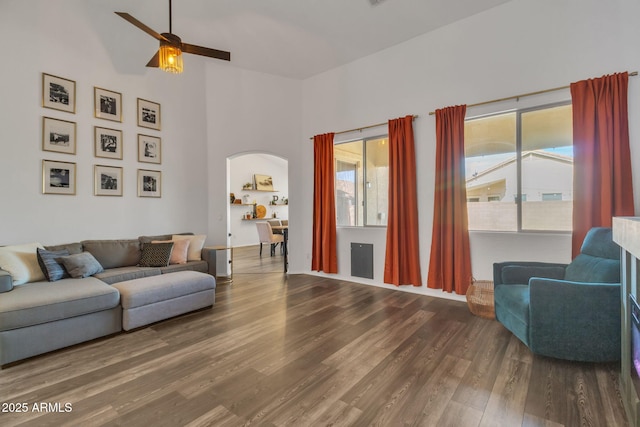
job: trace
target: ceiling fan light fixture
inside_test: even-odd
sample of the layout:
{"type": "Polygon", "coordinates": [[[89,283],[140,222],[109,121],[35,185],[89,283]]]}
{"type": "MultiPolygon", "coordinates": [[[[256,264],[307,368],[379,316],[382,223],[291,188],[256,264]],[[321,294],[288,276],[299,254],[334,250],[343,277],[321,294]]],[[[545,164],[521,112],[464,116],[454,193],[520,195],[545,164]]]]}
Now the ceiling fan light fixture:
{"type": "Polygon", "coordinates": [[[179,37],[169,33],[163,33],[162,36],[166,38],[168,41],[160,40],[159,57],[159,68],[166,72],[175,74],[179,74],[183,72],[183,63],[181,45],[181,41],[179,37]]]}

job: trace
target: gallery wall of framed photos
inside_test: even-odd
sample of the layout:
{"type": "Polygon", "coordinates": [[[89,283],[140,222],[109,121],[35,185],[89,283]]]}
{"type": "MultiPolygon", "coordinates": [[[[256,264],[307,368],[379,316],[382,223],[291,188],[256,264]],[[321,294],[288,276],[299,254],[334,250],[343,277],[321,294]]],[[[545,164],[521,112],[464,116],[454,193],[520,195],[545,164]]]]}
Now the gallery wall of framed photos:
{"type": "MultiPolygon", "coordinates": [[[[56,195],[76,195],[77,180],[93,183],[82,188],[93,188],[93,196],[125,196],[124,188],[134,188],[137,197],[161,198],[162,194],[162,171],[141,166],[127,173],[123,164],[127,145],[136,146],[137,163],[154,164],[158,168],[162,165],[161,104],[137,97],[137,111],[128,118],[123,110],[123,94],[114,90],[93,86],[93,119],[91,123],[84,123],[82,128],[91,128],[91,134],[78,134],[78,124],[74,119],[77,109],[76,81],[42,72],[42,107],[53,110],[42,116],[42,150],[48,158],[42,158],[42,193],[56,195]],[[92,166],[93,175],[78,174],[74,156],[83,151],[92,151],[95,162],[92,166]],[[128,119],[142,129],[135,135],[126,134],[121,123],[128,119]]],[[[83,96],[90,92],[81,88],[78,92],[83,96]]]]}

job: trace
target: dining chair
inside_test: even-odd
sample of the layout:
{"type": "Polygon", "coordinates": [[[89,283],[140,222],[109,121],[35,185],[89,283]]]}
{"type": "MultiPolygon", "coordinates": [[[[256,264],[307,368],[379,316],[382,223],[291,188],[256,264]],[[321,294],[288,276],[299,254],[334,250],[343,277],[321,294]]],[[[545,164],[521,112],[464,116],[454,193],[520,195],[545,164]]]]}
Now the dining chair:
{"type": "Polygon", "coordinates": [[[262,254],[262,247],[265,243],[270,245],[270,255],[274,257],[276,246],[284,242],[284,235],[277,235],[272,232],[271,225],[267,222],[257,222],[256,225],[258,232],[260,244],[260,257],[262,254]]]}
{"type": "Polygon", "coordinates": [[[271,225],[272,229],[272,231],[274,234],[278,234],[282,235],[283,233],[281,229],[275,229],[272,227],[279,227],[282,225],[280,220],[276,219],[272,220],[268,220],[267,222],[271,225]]]}

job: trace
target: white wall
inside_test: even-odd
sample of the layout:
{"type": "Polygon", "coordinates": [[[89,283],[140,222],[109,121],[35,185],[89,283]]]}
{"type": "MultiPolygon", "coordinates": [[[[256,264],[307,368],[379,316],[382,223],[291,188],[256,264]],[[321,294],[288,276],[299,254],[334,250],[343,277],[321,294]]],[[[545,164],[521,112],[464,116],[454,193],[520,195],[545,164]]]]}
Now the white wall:
{"type": "MultiPolygon", "coordinates": [[[[250,202],[265,206],[267,210],[265,220],[271,218],[274,212],[279,219],[288,219],[288,205],[282,204],[282,199],[288,196],[288,161],[275,156],[255,153],[237,155],[229,160],[229,180],[231,192],[240,200],[245,195],[250,196],[250,202]],[[274,192],[252,191],[242,190],[244,184],[253,182],[253,177],[255,173],[271,176],[273,180],[274,192]],[[275,195],[278,199],[275,205],[269,205],[275,195]]],[[[254,220],[248,221],[243,220],[243,215],[252,210],[252,206],[240,205],[230,205],[229,210],[229,221],[231,234],[230,245],[235,247],[259,244],[258,234],[254,220]]]]}
{"type": "MultiPolygon", "coordinates": [[[[279,193],[289,196],[293,193],[299,173],[296,165],[301,147],[301,81],[256,72],[237,69],[229,65],[210,61],[207,65],[206,81],[209,181],[216,184],[209,187],[209,234],[217,244],[224,244],[227,240],[227,231],[232,229],[230,215],[237,216],[236,207],[230,209],[228,205],[229,193],[243,194],[241,190],[226,180],[227,162],[240,154],[255,152],[275,156],[288,161],[289,181],[289,192],[279,193]]],[[[292,205],[299,203],[299,199],[289,197],[290,230],[300,226],[301,218],[292,216],[292,205]]],[[[254,173],[260,173],[251,166],[241,179],[246,180],[254,173]]],[[[274,177],[274,185],[279,188],[278,178],[274,177]]],[[[240,239],[239,246],[247,243],[240,239]]]]}
{"type": "Polygon", "coordinates": [[[0,37],[11,45],[6,57],[12,66],[2,66],[0,82],[3,101],[0,105],[0,147],[0,171],[2,210],[0,225],[0,244],[11,244],[31,241],[52,244],[91,238],[134,238],[142,234],[188,231],[207,232],[207,177],[205,101],[202,85],[205,79],[203,61],[185,58],[185,73],[179,77],[143,67],[154,52],[154,40],[113,14],[113,4],[100,4],[96,1],[68,0],[64,2],[4,0],[0,4],[0,37]],[[77,192],[76,196],[42,195],[42,159],[74,162],[77,166],[77,192]],[[42,151],[42,116],[77,122],[77,155],[71,155],[42,151]],[[76,115],[42,107],[42,72],[76,81],[77,101],[76,115]],[[93,195],[94,164],[124,167],[123,197],[98,197],[93,195]],[[124,148],[123,161],[94,157],[93,126],[123,130],[124,148]],[[120,92],[123,98],[123,123],[93,118],[93,86],[120,92]],[[160,132],[136,127],[136,101],[138,97],[161,103],[162,128],[160,132]],[[138,168],[162,170],[162,198],[137,198],[136,173],[138,168]],[[159,135],[162,139],[162,165],[137,162],[137,133],[159,135]],[[133,52],[129,42],[131,37],[150,38],[151,51],[133,52]]]}
{"type": "MultiPolygon", "coordinates": [[[[382,122],[409,114],[420,115],[414,123],[417,156],[422,276],[426,284],[432,230],[435,144],[435,119],[427,113],[448,105],[468,104],[565,85],[578,80],[626,70],[633,71],[640,69],[637,42],[640,38],[640,26],[635,22],[640,14],[640,2],[633,0],[616,0],[608,2],[593,0],[515,0],[347,65],[306,80],[303,89],[303,135],[307,136],[382,122]]],[[[508,259],[570,261],[570,235],[510,233],[471,233],[472,267],[476,279],[491,279],[492,262],[508,259]]],[[[305,249],[291,256],[292,271],[308,272],[312,237],[311,232],[313,176],[313,146],[302,144],[304,150],[299,158],[301,175],[295,178],[300,186],[292,189],[292,197],[302,199],[292,217],[302,218],[306,224],[301,233],[291,237],[292,243],[305,249]]],[[[381,284],[383,279],[385,233],[378,230],[339,229],[338,234],[339,277],[350,279],[349,241],[374,243],[374,279],[370,284],[381,284]]],[[[640,171],[640,77],[630,77],[629,117],[634,171],[640,171]]],[[[468,116],[520,106],[532,105],[570,99],[566,91],[468,110],[468,116]]],[[[637,208],[640,204],[640,172],[634,175],[637,208]]],[[[411,291],[430,293],[425,288],[411,291]]]]}

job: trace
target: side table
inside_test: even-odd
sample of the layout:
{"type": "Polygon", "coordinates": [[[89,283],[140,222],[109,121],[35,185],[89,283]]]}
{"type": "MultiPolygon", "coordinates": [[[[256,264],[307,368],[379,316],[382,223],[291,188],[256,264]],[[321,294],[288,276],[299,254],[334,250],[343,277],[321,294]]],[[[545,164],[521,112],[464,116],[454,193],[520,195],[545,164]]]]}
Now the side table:
{"type": "Polygon", "coordinates": [[[232,284],[233,280],[233,247],[229,247],[222,245],[216,246],[206,246],[211,252],[212,256],[210,261],[213,262],[213,269],[217,284],[232,284]],[[229,263],[231,266],[231,271],[229,276],[217,276],[217,251],[225,251],[230,249],[230,256],[229,263]]]}

